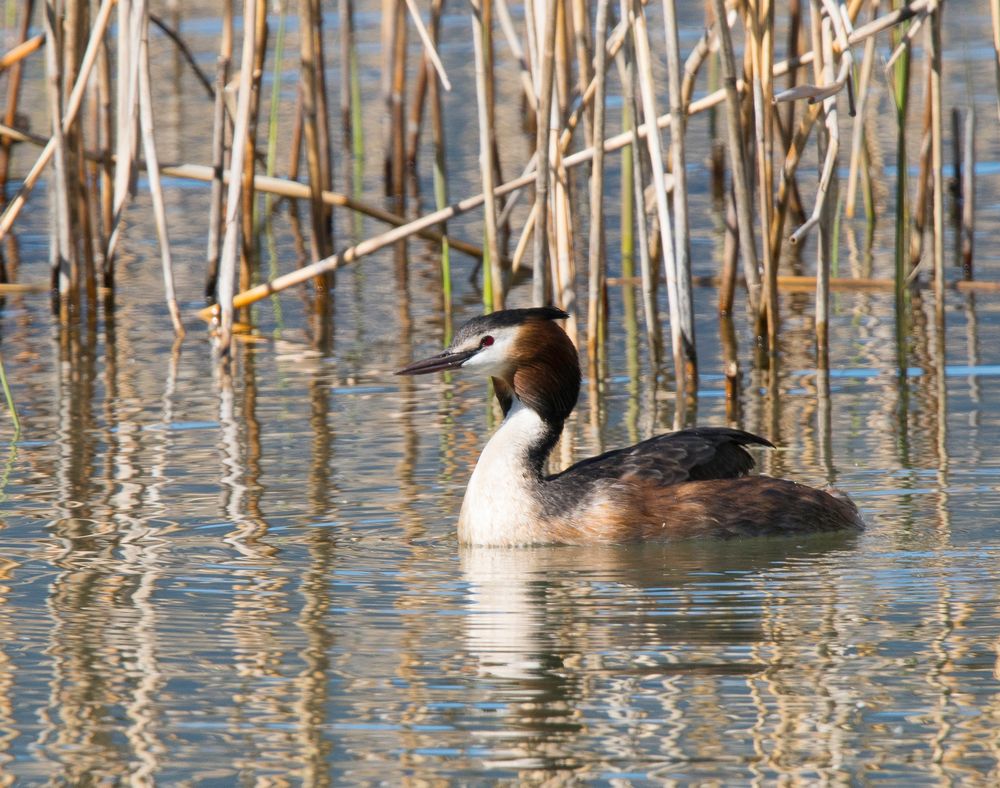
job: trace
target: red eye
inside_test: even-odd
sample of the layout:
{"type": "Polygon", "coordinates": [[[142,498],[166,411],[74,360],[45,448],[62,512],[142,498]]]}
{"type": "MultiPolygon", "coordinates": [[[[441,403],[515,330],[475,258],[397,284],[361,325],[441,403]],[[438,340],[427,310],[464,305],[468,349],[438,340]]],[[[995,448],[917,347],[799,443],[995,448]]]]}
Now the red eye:
{"type": "Polygon", "coordinates": [[[481,347],[488,347],[494,344],[494,338],[488,335],[483,337],[481,341],[481,347]]]}

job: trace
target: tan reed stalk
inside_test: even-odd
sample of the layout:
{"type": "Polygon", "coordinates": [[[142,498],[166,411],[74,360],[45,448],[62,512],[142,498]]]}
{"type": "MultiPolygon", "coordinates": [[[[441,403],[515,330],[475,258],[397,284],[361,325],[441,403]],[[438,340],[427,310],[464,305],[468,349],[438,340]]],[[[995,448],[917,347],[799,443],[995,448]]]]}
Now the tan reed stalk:
{"type": "Polygon", "coordinates": [[[975,204],[975,167],[976,159],[975,132],[976,118],[974,106],[970,106],[966,113],[964,127],[964,147],[962,193],[961,246],[963,273],[964,279],[971,280],[973,275],[975,204]]]}
{"type": "Polygon", "coordinates": [[[76,261],[73,251],[67,168],[68,162],[62,119],[62,96],[60,88],[62,81],[60,54],[62,50],[56,31],[62,20],[57,17],[56,4],[51,0],[47,0],[43,12],[43,25],[46,37],[46,93],[54,144],[54,187],[52,194],[54,213],[52,230],[55,242],[52,252],[52,283],[54,292],[59,296],[59,313],[62,324],[68,323],[71,282],[76,280],[76,261]]]}
{"type": "Polygon", "coordinates": [[[941,32],[942,4],[937,0],[931,4],[932,9],[928,36],[929,40],[932,125],[933,216],[933,250],[935,307],[939,321],[943,321],[944,311],[944,226],[943,135],[944,123],[942,101],[942,54],[941,32]]]}
{"type": "MultiPolygon", "coordinates": [[[[511,52],[518,64],[518,74],[524,98],[530,112],[537,113],[537,98],[535,94],[531,74],[525,54],[512,20],[506,0],[496,0],[496,13],[502,32],[511,52]]],[[[531,16],[526,10],[526,21],[531,22],[531,16]]]]}
{"type": "Polygon", "coordinates": [[[558,0],[535,0],[536,22],[545,21],[536,32],[539,40],[537,45],[542,54],[539,65],[534,65],[538,84],[538,110],[536,120],[536,171],[534,179],[535,185],[535,230],[533,238],[533,265],[532,300],[537,307],[549,303],[548,270],[549,253],[547,239],[550,166],[549,150],[553,110],[552,99],[555,64],[555,47],[558,0]],[[542,2],[545,6],[543,15],[539,6],[542,2]]]}
{"type": "MultiPolygon", "coordinates": [[[[817,195],[817,202],[822,204],[822,211],[819,218],[819,240],[817,252],[816,320],[817,367],[823,371],[829,367],[829,284],[836,226],[835,218],[837,207],[837,177],[835,169],[839,148],[839,129],[836,96],[832,95],[823,100],[823,113],[825,117],[825,129],[826,161],[833,161],[832,171],[827,177],[827,187],[817,195]]],[[[833,22],[829,16],[822,18],[821,29],[823,52],[823,81],[827,86],[835,81],[833,42],[833,22]]]]}
{"type": "MultiPolygon", "coordinates": [[[[97,101],[99,149],[100,185],[100,231],[101,249],[105,249],[112,229],[113,213],[114,166],[112,156],[113,130],[111,68],[107,42],[102,34],[97,63],[97,101]]],[[[102,281],[104,287],[110,289],[110,284],[102,281]]]]}
{"type": "MultiPolygon", "coordinates": [[[[87,167],[84,155],[84,131],[82,122],[69,126],[66,131],[67,161],[67,183],[70,189],[69,199],[71,212],[70,219],[73,230],[73,253],[77,259],[76,278],[71,281],[71,289],[75,301],[79,304],[81,300],[81,282],[87,295],[87,301],[91,308],[87,313],[90,318],[96,316],[96,298],[97,288],[95,274],[94,237],[91,216],[90,196],[93,192],[87,188],[87,167]]],[[[86,42],[86,32],[89,27],[89,2],[70,2],[65,5],[63,57],[63,85],[73,85],[76,81],[86,42]]]]}
{"type": "Polygon", "coordinates": [[[593,130],[593,144],[595,154],[591,169],[590,194],[590,219],[588,253],[588,303],[587,346],[592,378],[597,378],[598,343],[606,285],[606,263],[603,222],[604,182],[604,155],[603,146],[605,127],[605,88],[607,61],[607,48],[603,45],[607,29],[609,0],[598,0],[596,12],[595,38],[598,43],[595,54],[594,77],[597,83],[594,101],[593,130]]]}
{"type": "Polygon", "coordinates": [[[351,85],[352,75],[353,4],[351,0],[338,0],[339,34],[339,80],[341,123],[345,140],[350,140],[355,132],[352,126],[352,89],[351,85]]]}
{"type": "MultiPolygon", "coordinates": [[[[318,103],[317,98],[320,87],[318,77],[319,61],[315,46],[316,40],[312,32],[320,22],[317,16],[321,8],[315,0],[302,0],[299,5],[300,15],[301,109],[310,195],[311,237],[311,257],[314,262],[333,253],[333,240],[329,231],[329,211],[325,206],[322,199],[326,177],[323,171],[323,162],[318,103]]],[[[325,280],[317,280],[316,287],[325,290],[325,280]]]]}
{"type": "Polygon", "coordinates": [[[116,158],[112,226],[104,253],[104,286],[113,289],[115,260],[121,224],[127,200],[134,186],[134,163],[137,155],[138,72],[136,65],[136,55],[130,34],[133,16],[132,11],[132,0],[118,0],[118,33],[115,119],[116,158]]]}
{"type": "MultiPolygon", "coordinates": [[[[65,109],[62,113],[62,131],[69,129],[75,121],[83,99],[89,77],[101,45],[111,12],[115,5],[115,0],[104,0],[96,17],[89,41],[78,71],[78,77],[67,99],[65,109]]],[[[45,145],[41,153],[23,180],[18,192],[5,208],[0,218],[0,240],[6,236],[24,205],[30,192],[55,152],[56,143],[54,135],[45,145]]],[[[5,132],[9,136],[13,131],[9,127],[5,132]]]]}
{"type": "Polygon", "coordinates": [[[753,71],[752,89],[755,144],[757,156],[757,191],[761,232],[761,246],[763,269],[763,299],[761,305],[760,319],[766,319],[767,340],[769,352],[776,353],[779,321],[776,279],[777,273],[777,262],[780,246],[772,246],[770,231],[772,218],[773,182],[771,168],[773,121],[773,95],[771,74],[773,67],[773,49],[770,44],[769,26],[770,4],[765,0],[756,0],[748,5],[749,25],[752,40],[748,41],[753,71]]]}
{"type": "Polygon", "coordinates": [[[726,212],[725,216],[723,258],[720,279],[718,307],[721,316],[731,316],[733,310],[739,250],[737,219],[734,196],[731,189],[726,192],[725,199],[726,212]]]}
{"type": "Polygon", "coordinates": [[[257,245],[255,221],[257,210],[257,202],[255,190],[253,186],[255,169],[258,156],[257,133],[261,101],[261,88],[268,38],[267,11],[267,0],[257,0],[254,54],[251,76],[251,86],[250,111],[246,141],[247,149],[243,162],[244,169],[243,178],[241,220],[242,224],[240,258],[239,289],[243,290],[250,286],[254,277],[253,273],[257,259],[257,245]]]}
{"type": "Polygon", "coordinates": [[[43,46],[45,39],[44,34],[38,34],[29,39],[24,34],[20,39],[20,43],[16,45],[2,55],[0,55],[0,72],[7,70],[24,60],[37,51],[43,46]]]}
{"type": "Polygon", "coordinates": [[[930,65],[928,61],[927,77],[925,81],[923,117],[916,192],[913,209],[909,251],[909,266],[911,274],[919,265],[923,255],[924,243],[924,234],[928,212],[928,195],[932,188],[931,163],[932,127],[930,65]]]}
{"type": "Polygon", "coordinates": [[[705,30],[693,48],[684,64],[681,92],[681,103],[685,108],[690,104],[694,90],[698,73],[700,69],[712,51],[714,35],[712,25],[705,30]]]}
{"type": "MultiPolygon", "coordinates": [[[[853,124],[850,163],[846,196],[845,215],[849,218],[853,218],[855,211],[857,181],[862,162],[865,143],[865,110],[870,90],[871,78],[875,57],[875,38],[871,37],[866,42],[860,71],[857,104],[857,113],[853,124]]],[[[877,16],[879,0],[870,0],[872,18],[877,16]]]]}
{"type": "MultiPolygon", "coordinates": [[[[10,70],[7,86],[7,101],[2,121],[7,125],[13,125],[16,118],[19,102],[23,73],[23,59],[19,57],[9,66],[10,70]]],[[[4,202],[6,198],[5,192],[8,178],[11,149],[11,139],[5,136],[0,138],[0,202],[4,202]]],[[[28,36],[35,4],[35,0],[24,0],[22,13],[17,40],[23,44],[29,41],[28,36]]],[[[39,35],[30,40],[37,40],[40,44],[45,36],[39,35]]]]}
{"type": "Polygon", "coordinates": [[[141,0],[132,10],[139,17],[140,35],[136,66],[139,72],[139,111],[143,148],[160,247],[163,276],[167,304],[176,337],[181,339],[184,334],[175,292],[172,259],[166,221],[165,202],[163,197],[158,158],[155,140],[152,106],[153,98],[151,89],[148,50],[148,10],[145,0],[141,0]]]}
{"type": "MultiPolygon", "coordinates": [[[[623,179],[623,184],[630,183],[632,190],[628,204],[634,206],[636,238],[638,244],[641,291],[646,338],[651,360],[658,366],[661,351],[661,347],[656,298],[657,282],[651,259],[645,205],[645,188],[643,148],[640,143],[638,120],[639,114],[635,91],[635,59],[632,53],[631,38],[631,24],[629,24],[624,47],[615,58],[623,89],[624,105],[627,115],[627,127],[623,134],[630,142],[628,159],[631,170],[623,179]]],[[[620,12],[623,19],[628,21],[630,0],[620,0],[620,12]]]]}
{"type": "Polygon", "coordinates": [[[396,0],[394,5],[393,36],[394,51],[392,61],[393,66],[391,91],[392,121],[391,155],[392,159],[391,193],[401,211],[405,203],[405,136],[397,131],[405,128],[406,116],[405,96],[407,49],[407,32],[405,4],[403,0],[396,0]]]}
{"type": "Polygon", "coordinates": [[[773,217],[771,229],[771,248],[778,248],[779,240],[782,236],[786,218],[790,210],[796,173],[807,142],[822,107],[822,103],[814,103],[809,105],[788,145],[784,163],[779,176],[779,183],[776,201],[777,207],[773,217]]]}
{"type": "Polygon", "coordinates": [[[218,269],[221,250],[223,199],[223,171],[225,166],[226,148],[227,117],[225,101],[225,90],[228,83],[233,50],[233,15],[232,0],[224,0],[222,7],[222,29],[219,54],[216,61],[216,71],[214,89],[212,154],[213,175],[210,196],[209,222],[207,248],[207,265],[205,295],[206,299],[214,299],[218,282],[218,269]]]}
{"type": "MultiPolygon", "coordinates": [[[[242,185],[242,177],[232,177],[229,182],[218,288],[219,300],[219,344],[222,362],[228,361],[231,348],[233,317],[235,305],[233,295],[235,287],[238,256],[242,185]]],[[[257,0],[244,0],[243,35],[240,76],[230,168],[231,173],[243,173],[246,153],[251,110],[253,66],[256,59],[257,26],[256,22],[257,0]]]]}
{"type": "Polygon", "coordinates": [[[429,79],[432,66],[426,52],[421,56],[421,64],[417,71],[417,78],[411,103],[405,132],[406,140],[406,164],[408,170],[413,176],[416,172],[420,138],[429,79]]]}
{"type": "MultiPolygon", "coordinates": [[[[571,0],[572,6],[572,22],[577,63],[577,73],[578,89],[581,96],[585,96],[595,76],[593,65],[592,43],[590,39],[590,23],[589,8],[587,0],[571,0]]],[[[585,108],[583,112],[584,124],[584,138],[587,146],[593,146],[594,106],[587,102],[581,102],[585,108]]],[[[597,39],[603,43],[604,34],[597,39]]]]}
{"type": "MultiPolygon", "coordinates": [[[[646,135],[647,147],[651,162],[652,176],[660,235],[661,249],[666,276],[672,350],[677,380],[683,381],[687,367],[686,342],[680,311],[678,292],[678,274],[670,215],[667,200],[667,190],[659,131],[655,127],[656,110],[650,48],[644,10],[638,0],[633,0],[629,16],[632,26],[642,107],[647,124],[654,132],[646,135]]],[[[693,336],[689,340],[693,348],[693,336]]]]}
{"type": "MultiPolygon", "coordinates": [[[[798,58],[800,51],[800,45],[802,22],[801,0],[790,0],[788,7],[788,21],[786,45],[787,56],[792,59],[798,58]]],[[[786,108],[785,115],[781,124],[781,133],[785,156],[787,156],[792,140],[793,128],[795,124],[795,104],[789,104],[786,108]]],[[[785,90],[791,90],[796,87],[798,75],[798,69],[788,69],[785,90]]]]}
{"type": "MultiPolygon", "coordinates": [[[[434,150],[434,167],[433,171],[435,206],[438,211],[447,206],[448,198],[445,146],[446,141],[441,99],[439,85],[435,75],[430,73],[430,64],[426,64],[428,72],[431,125],[434,150]]],[[[441,238],[441,275],[445,325],[445,342],[450,342],[452,335],[452,293],[450,244],[447,234],[447,225],[442,222],[440,226],[441,238]]],[[[444,0],[432,0],[431,12],[430,36],[433,47],[437,46],[439,39],[441,17],[444,9],[444,0]]]]}
{"type": "Polygon", "coordinates": [[[753,226],[750,189],[740,120],[741,112],[736,77],[735,57],[728,25],[724,0],[713,0],[721,47],[721,61],[727,110],[728,143],[737,213],[737,222],[743,268],[748,290],[748,301],[753,312],[759,315],[761,288],[753,226]]]}
{"type": "Polygon", "coordinates": [[[682,93],[682,71],[679,47],[675,0],[663,0],[663,8],[668,76],[668,90],[671,114],[671,153],[673,180],[674,260],[676,275],[676,293],[680,331],[681,349],[685,365],[685,377],[689,384],[697,385],[697,357],[695,341],[691,280],[690,233],[687,209],[688,203],[685,144],[686,124],[686,108],[682,93]]]}
{"type": "MultiPolygon", "coordinates": [[[[341,255],[335,255],[312,266],[279,278],[273,282],[259,286],[239,296],[241,306],[280,290],[307,280],[316,272],[338,267],[456,216],[479,207],[483,203],[484,195],[475,195],[373,238],[361,242],[341,255]]],[[[916,11],[911,9],[900,9],[854,31],[848,38],[849,43],[857,43],[915,15],[916,11]]],[[[690,114],[699,113],[719,104],[727,98],[727,91],[723,89],[691,103],[690,114]]],[[[508,194],[529,184],[537,178],[537,170],[496,187],[496,194],[508,194]]],[[[626,131],[605,140],[604,151],[609,152],[633,143],[633,131],[626,131]]],[[[589,161],[594,155],[593,149],[585,149],[566,157],[563,161],[564,168],[570,169],[589,161]]],[[[781,76],[791,65],[786,61],[775,65],[774,75],[781,76]]],[[[670,113],[657,118],[657,129],[669,125],[670,113]]],[[[798,60],[802,64],[812,63],[811,53],[807,53],[798,60]]],[[[642,125],[635,132],[640,138],[648,133],[648,128],[642,125]]],[[[917,0],[913,5],[919,9],[925,4],[925,0],[917,0]]],[[[779,276],[779,287],[784,279],[779,276]]],[[[210,315],[213,310],[202,310],[210,315]]],[[[8,134],[10,129],[0,129],[8,134]]]]}
{"type": "Polygon", "coordinates": [[[997,94],[998,114],[1000,116],[1000,0],[990,0],[989,4],[991,17],[992,29],[992,35],[994,50],[994,56],[993,61],[997,94]]]}
{"type": "Polygon", "coordinates": [[[492,0],[473,0],[471,20],[473,31],[480,152],[480,170],[485,198],[484,209],[485,243],[486,254],[484,258],[484,299],[490,299],[485,305],[490,310],[503,309],[504,293],[498,239],[493,157],[495,138],[495,132],[488,104],[488,83],[491,78],[491,71],[486,52],[490,15],[489,6],[492,0]]]}

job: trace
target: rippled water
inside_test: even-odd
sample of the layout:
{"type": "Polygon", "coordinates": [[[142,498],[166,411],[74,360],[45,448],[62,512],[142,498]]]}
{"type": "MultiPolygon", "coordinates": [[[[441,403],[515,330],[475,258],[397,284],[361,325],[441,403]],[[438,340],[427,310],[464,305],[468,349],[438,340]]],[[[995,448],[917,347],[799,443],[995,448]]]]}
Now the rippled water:
{"type": "MultiPolygon", "coordinates": [[[[232,381],[217,376],[204,330],[192,317],[181,349],[170,345],[148,209],[142,201],[130,217],[116,313],[72,332],[55,329],[44,296],[7,296],[0,311],[0,347],[25,427],[17,441],[4,412],[0,421],[0,783],[473,782],[865,782],[993,784],[1000,780],[1000,539],[1000,352],[997,296],[948,292],[945,331],[936,324],[931,296],[917,304],[909,341],[898,350],[891,294],[842,292],[835,295],[829,398],[812,362],[810,298],[785,294],[779,389],[749,368],[752,340],[742,315],[735,324],[744,368],[739,425],[773,439],[779,450],[757,456],[764,471],[819,485],[834,484],[858,501],[870,526],[862,536],[620,547],[496,550],[459,548],[453,532],[462,494],[479,449],[499,416],[483,381],[468,377],[399,379],[390,372],[442,343],[433,248],[412,243],[406,263],[387,253],[338,274],[333,349],[323,356],[311,350],[306,310],[296,293],[256,307],[260,337],[240,344],[232,381]]],[[[651,369],[640,328],[621,318],[628,288],[612,288],[608,371],[596,387],[589,377],[555,465],[670,429],[674,417],[668,371],[651,369]]],[[[200,305],[206,192],[201,187],[171,192],[172,227],[185,315],[200,305]]],[[[714,290],[696,291],[702,377],[691,423],[727,423],[714,290]]],[[[20,281],[47,278],[46,201],[42,191],[19,227],[20,281]]],[[[721,245],[702,168],[693,173],[697,274],[711,274],[721,245]]],[[[977,276],[997,279],[995,174],[981,177],[977,276]]],[[[197,160],[203,148],[174,94],[163,106],[166,155],[197,160]]],[[[283,207],[275,217],[272,239],[281,267],[295,265],[291,218],[283,207]]],[[[953,78],[992,113],[992,71],[985,68],[953,78]]],[[[863,224],[845,222],[841,266],[863,269],[863,224]]],[[[465,278],[473,264],[457,256],[459,316],[476,314],[479,296],[465,278]]],[[[879,224],[871,263],[877,276],[891,271],[891,226],[879,224]]],[[[456,145],[456,192],[472,191],[476,150],[456,145]]],[[[364,175],[377,185],[381,162],[375,142],[364,175]]],[[[950,35],[989,27],[971,14],[950,35]]],[[[986,162],[1000,159],[985,131],[979,154],[986,162]]],[[[473,108],[455,106],[456,126],[474,123],[473,108]]],[[[456,225],[466,238],[480,232],[471,218],[456,225]]],[[[519,285],[511,302],[525,304],[531,295],[519,285]]],[[[445,48],[456,68],[467,51],[445,48]]],[[[369,119],[378,141],[379,109],[369,119]]]]}

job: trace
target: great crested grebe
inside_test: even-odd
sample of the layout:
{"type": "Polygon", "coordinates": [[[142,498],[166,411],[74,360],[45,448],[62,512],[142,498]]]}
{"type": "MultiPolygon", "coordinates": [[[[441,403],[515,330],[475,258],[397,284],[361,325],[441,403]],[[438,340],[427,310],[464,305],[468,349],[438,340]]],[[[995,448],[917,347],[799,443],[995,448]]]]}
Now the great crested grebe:
{"type": "Polygon", "coordinates": [[[658,436],[634,445],[586,459],[555,475],[545,475],[545,463],[578,399],[581,375],[576,347],[556,321],[569,316],[560,309],[544,307],[500,311],[470,320],[458,330],[451,345],[440,354],[408,365],[396,374],[416,375],[458,368],[474,370],[490,376],[505,419],[483,449],[466,489],[457,530],[461,543],[488,546],[612,543],[649,540],[794,534],[861,529],[864,525],[854,503],[785,479],[746,475],[755,464],[745,445],[773,446],[769,441],[746,432],[727,428],[693,428],[658,436]]]}

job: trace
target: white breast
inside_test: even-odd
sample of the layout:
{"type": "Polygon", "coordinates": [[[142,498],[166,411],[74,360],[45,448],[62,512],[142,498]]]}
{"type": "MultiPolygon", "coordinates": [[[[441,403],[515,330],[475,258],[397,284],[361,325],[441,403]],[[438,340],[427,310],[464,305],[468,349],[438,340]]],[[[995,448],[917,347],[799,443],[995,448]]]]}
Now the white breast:
{"type": "Polygon", "coordinates": [[[538,480],[527,462],[529,450],[545,438],[546,426],[538,415],[515,398],[505,420],[483,449],[468,485],[460,514],[458,530],[460,542],[467,544],[499,546],[525,545],[542,541],[540,514],[537,498],[538,480]]]}

